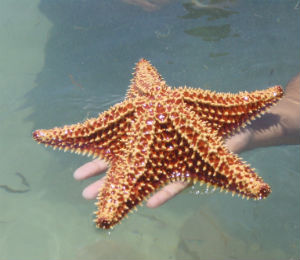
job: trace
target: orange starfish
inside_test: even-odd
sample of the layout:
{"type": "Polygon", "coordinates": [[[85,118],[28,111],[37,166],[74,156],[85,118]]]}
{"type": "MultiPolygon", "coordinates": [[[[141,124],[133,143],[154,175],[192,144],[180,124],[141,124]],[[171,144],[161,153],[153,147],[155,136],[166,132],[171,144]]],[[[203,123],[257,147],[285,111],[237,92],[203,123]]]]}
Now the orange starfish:
{"type": "Polygon", "coordinates": [[[280,86],[271,87],[265,90],[250,92],[241,92],[237,94],[225,93],[216,93],[208,90],[196,89],[185,87],[173,88],[169,87],[156,70],[148,61],[141,59],[137,64],[132,82],[124,101],[115,105],[95,118],[89,119],[85,122],[48,130],[37,130],[33,133],[33,137],[37,142],[57,148],[79,153],[93,155],[107,161],[110,166],[104,185],[100,190],[97,199],[96,226],[102,228],[111,228],[117,223],[133,208],[144,200],[151,193],[171,182],[178,181],[205,183],[247,198],[260,199],[265,198],[271,191],[270,187],[247,165],[236,155],[230,152],[224,145],[224,138],[233,133],[250,121],[262,114],[282,97],[283,92],[280,86]]]}

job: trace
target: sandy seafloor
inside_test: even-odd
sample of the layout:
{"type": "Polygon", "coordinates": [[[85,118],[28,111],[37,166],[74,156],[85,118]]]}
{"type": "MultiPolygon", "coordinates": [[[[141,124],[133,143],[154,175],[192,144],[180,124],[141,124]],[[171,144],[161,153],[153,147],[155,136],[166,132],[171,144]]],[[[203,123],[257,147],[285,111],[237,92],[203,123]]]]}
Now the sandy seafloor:
{"type": "MultiPolygon", "coordinates": [[[[158,69],[169,85],[176,86],[186,85],[227,92],[261,89],[277,84],[285,85],[299,70],[300,31],[299,0],[271,1],[267,0],[245,1],[231,1],[216,8],[202,8],[193,1],[159,1],[160,5],[147,5],[141,0],[134,5],[119,1],[77,0],[25,0],[2,0],[0,11],[0,184],[18,190],[27,189],[17,172],[27,179],[30,191],[22,193],[13,193],[4,188],[0,188],[0,259],[157,259],[299,259],[299,146],[284,146],[252,150],[241,154],[272,187],[272,194],[264,201],[249,201],[216,192],[206,194],[186,191],[158,209],[142,207],[110,232],[96,229],[92,221],[94,208],[93,201],[85,201],[81,196],[82,189],[94,180],[76,182],[72,176],[75,169],[90,159],[85,157],[46,149],[31,139],[31,134],[34,129],[70,124],[95,116],[123,98],[130,80],[133,66],[142,57],[149,59],[158,69]]],[[[196,185],[194,190],[204,191],[196,185]]]]}

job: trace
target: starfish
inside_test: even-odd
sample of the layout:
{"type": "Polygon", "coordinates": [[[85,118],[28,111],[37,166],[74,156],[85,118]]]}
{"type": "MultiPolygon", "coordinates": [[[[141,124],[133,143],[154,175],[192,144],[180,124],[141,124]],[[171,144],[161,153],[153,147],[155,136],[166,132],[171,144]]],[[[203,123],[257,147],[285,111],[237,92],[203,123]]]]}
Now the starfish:
{"type": "Polygon", "coordinates": [[[175,88],[168,86],[154,67],[146,59],[141,59],[136,65],[134,76],[124,101],[115,105],[95,118],[88,119],[84,122],[47,130],[42,129],[34,131],[33,138],[39,143],[81,154],[93,155],[106,161],[110,166],[106,176],[104,184],[100,189],[97,197],[96,226],[103,229],[111,228],[152,193],[169,183],[179,181],[205,183],[209,186],[248,198],[257,200],[267,197],[271,190],[269,186],[255,172],[251,167],[242,161],[239,157],[228,150],[224,143],[224,139],[263,113],[283,96],[282,88],[278,86],[252,92],[241,92],[236,94],[226,93],[218,93],[198,88],[183,87],[175,88]]]}

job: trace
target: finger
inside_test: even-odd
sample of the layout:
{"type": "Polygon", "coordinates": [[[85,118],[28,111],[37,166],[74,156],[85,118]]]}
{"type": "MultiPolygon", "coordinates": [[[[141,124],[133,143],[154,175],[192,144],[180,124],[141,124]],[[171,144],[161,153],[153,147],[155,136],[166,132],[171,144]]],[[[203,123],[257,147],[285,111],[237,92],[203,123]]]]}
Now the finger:
{"type": "Polygon", "coordinates": [[[74,172],[73,177],[77,180],[83,180],[97,175],[107,170],[107,164],[102,160],[97,159],[87,163],[80,167],[74,172]]]}
{"type": "Polygon", "coordinates": [[[225,140],[225,144],[230,151],[235,153],[239,153],[245,150],[250,149],[251,144],[252,132],[249,128],[245,128],[247,129],[244,129],[225,140]]]}
{"type": "Polygon", "coordinates": [[[91,184],[84,189],[82,193],[82,196],[86,199],[91,200],[89,199],[94,199],[96,198],[100,188],[101,188],[104,182],[104,178],[102,178],[91,184]]]}
{"type": "Polygon", "coordinates": [[[189,185],[189,183],[181,182],[175,182],[177,183],[172,183],[166,186],[159,191],[150,198],[147,203],[147,207],[151,208],[155,208],[160,206],[175,196],[179,193],[189,185]]]}

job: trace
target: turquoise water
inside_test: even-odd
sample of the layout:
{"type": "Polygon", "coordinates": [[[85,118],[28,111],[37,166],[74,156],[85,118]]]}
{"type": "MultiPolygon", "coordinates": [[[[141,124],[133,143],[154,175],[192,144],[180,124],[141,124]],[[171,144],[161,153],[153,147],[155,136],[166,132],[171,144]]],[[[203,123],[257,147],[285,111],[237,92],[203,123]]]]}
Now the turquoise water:
{"type": "Polygon", "coordinates": [[[126,92],[134,65],[141,57],[148,59],[156,66],[169,85],[202,87],[219,91],[232,91],[262,89],[275,84],[285,85],[289,79],[299,72],[300,31],[299,1],[228,1],[215,4],[209,8],[196,1],[155,1],[41,0],[20,1],[14,0],[2,0],[0,11],[0,184],[22,192],[0,189],[0,259],[227,259],[299,259],[299,192],[299,146],[285,146],[258,149],[241,154],[272,187],[272,193],[268,199],[259,202],[249,201],[216,192],[198,195],[187,190],[157,210],[141,207],[110,232],[96,229],[92,221],[94,208],[93,201],[85,201],[81,196],[82,189],[94,180],[76,182],[72,176],[74,170],[90,159],[75,155],[46,149],[31,139],[33,129],[45,128],[78,122],[98,114],[122,99],[126,92]]]}

